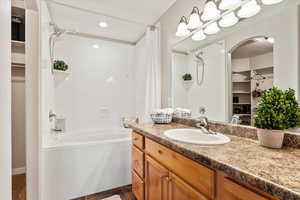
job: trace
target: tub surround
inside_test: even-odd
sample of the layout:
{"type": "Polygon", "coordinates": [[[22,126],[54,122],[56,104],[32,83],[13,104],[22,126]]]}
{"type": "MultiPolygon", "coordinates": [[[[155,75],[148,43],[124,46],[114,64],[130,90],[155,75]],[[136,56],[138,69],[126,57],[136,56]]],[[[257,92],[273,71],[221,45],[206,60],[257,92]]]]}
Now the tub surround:
{"type": "Polygon", "coordinates": [[[280,150],[275,150],[266,148],[259,145],[256,139],[256,129],[242,126],[234,126],[211,124],[212,129],[227,135],[231,139],[230,143],[224,145],[202,146],[189,144],[173,141],[164,136],[164,131],[179,128],[192,128],[187,125],[194,125],[193,120],[182,120],[174,118],[174,121],[179,123],[174,123],[167,125],[139,124],[130,124],[132,129],[146,137],[155,141],[201,164],[204,164],[216,170],[220,170],[229,176],[241,182],[252,186],[277,198],[284,200],[300,200],[300,149],[286,147],[280,150]]]}

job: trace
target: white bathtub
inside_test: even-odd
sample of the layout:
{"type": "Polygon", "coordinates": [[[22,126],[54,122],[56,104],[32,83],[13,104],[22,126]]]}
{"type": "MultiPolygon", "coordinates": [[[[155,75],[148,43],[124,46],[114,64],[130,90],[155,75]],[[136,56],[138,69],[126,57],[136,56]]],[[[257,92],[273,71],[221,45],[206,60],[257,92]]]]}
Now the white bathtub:
{"type": "Polygon", "coordinates": [[[45,138],[43,146],[42,174],[42,194],[43,200],[67,200],[88,195],[131,184],[131,129],[114,129],[112,130],[93,131],[78,133],[66,133],[54,136],[50,135],[45,138]]]}

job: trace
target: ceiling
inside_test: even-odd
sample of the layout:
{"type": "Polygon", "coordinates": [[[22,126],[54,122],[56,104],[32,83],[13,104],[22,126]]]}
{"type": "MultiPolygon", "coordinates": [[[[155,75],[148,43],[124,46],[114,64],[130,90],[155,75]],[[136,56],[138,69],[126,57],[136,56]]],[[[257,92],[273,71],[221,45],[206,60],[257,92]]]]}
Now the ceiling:
{"type": "Polygon", "coordinates": [[[255,39],[252,39],[248,41],[239,47],[232,53],[232,57],[235,58],[246,58],[260,55],[274,51],[273,50],[273,44],[269,42],[264,38],[259,38],[255,39]]]}
{"type": "Polygon", "coordinates": [[[100,37],[104,37],[132,42],[136,42],[144,33],[147,26],[156,23],[161,16],[174,4],[176,0],[109,0],[48,0],[48,6],[52,20],[60,27],[66,29],[71,29],[80,32],[95,35],[100,37]],[[107,28],[99,28],[98,23],[102,21],[107,22],[108,26],[107,28]]]}

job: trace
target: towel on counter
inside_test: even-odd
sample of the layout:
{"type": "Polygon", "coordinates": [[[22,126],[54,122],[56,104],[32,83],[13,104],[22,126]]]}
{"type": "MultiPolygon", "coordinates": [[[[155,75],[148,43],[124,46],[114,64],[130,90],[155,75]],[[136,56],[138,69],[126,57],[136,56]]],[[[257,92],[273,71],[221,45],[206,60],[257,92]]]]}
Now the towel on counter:
{"type": "Polygon", "coordinates": [[[189,113],[190,115],[191,111],[191,110],[183,108],[177,108],[176,107],[175,112],[180,113],[189,113]]]}
{"type": "Polygon", "coordinates": [[[119,195],[115,195],[104,199],[102,200],[121,200],[120,196],[119,195]]]}

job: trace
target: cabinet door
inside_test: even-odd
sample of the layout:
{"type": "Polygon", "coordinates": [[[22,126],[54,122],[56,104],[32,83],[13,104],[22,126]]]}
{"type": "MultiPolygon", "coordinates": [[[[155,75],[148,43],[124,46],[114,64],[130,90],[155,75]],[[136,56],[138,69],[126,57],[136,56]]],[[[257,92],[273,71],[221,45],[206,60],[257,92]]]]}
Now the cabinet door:
{"type": "Polygon", "coordinates": [[[146,177],[145,184],[146,182],[145,188],[146,196],[145,200],[167,200],[168,190],[167,192],[168,186],[168,169],[167,169],[154,160],[148,156],[146,158],[146,177]]]}
{"type": "Polygon", "coordinates": [[[268,198],[261,195],[232,181],[229,179],[225,178],[224,181],[222,200],[268,200],[268,198]]]}
{"type": "Polygon", "coordinates": [[[209,200],[206,197],[196,190],[174,174],[170,173],[169,184],[169,200],[209,200]]]}
{"type": "Polygon", "coordinates": [[[133,171],[132,174],[132,189],[133,193],[137,200],[144,200],[144,183],[140,177],[133,171]]]}
{"type": "Polygon", "coordinates": [[[132,146],[132,167],[135,172],[142,178],[144,178],[144,153],[136,147],[134,146],[132,146]]]}

